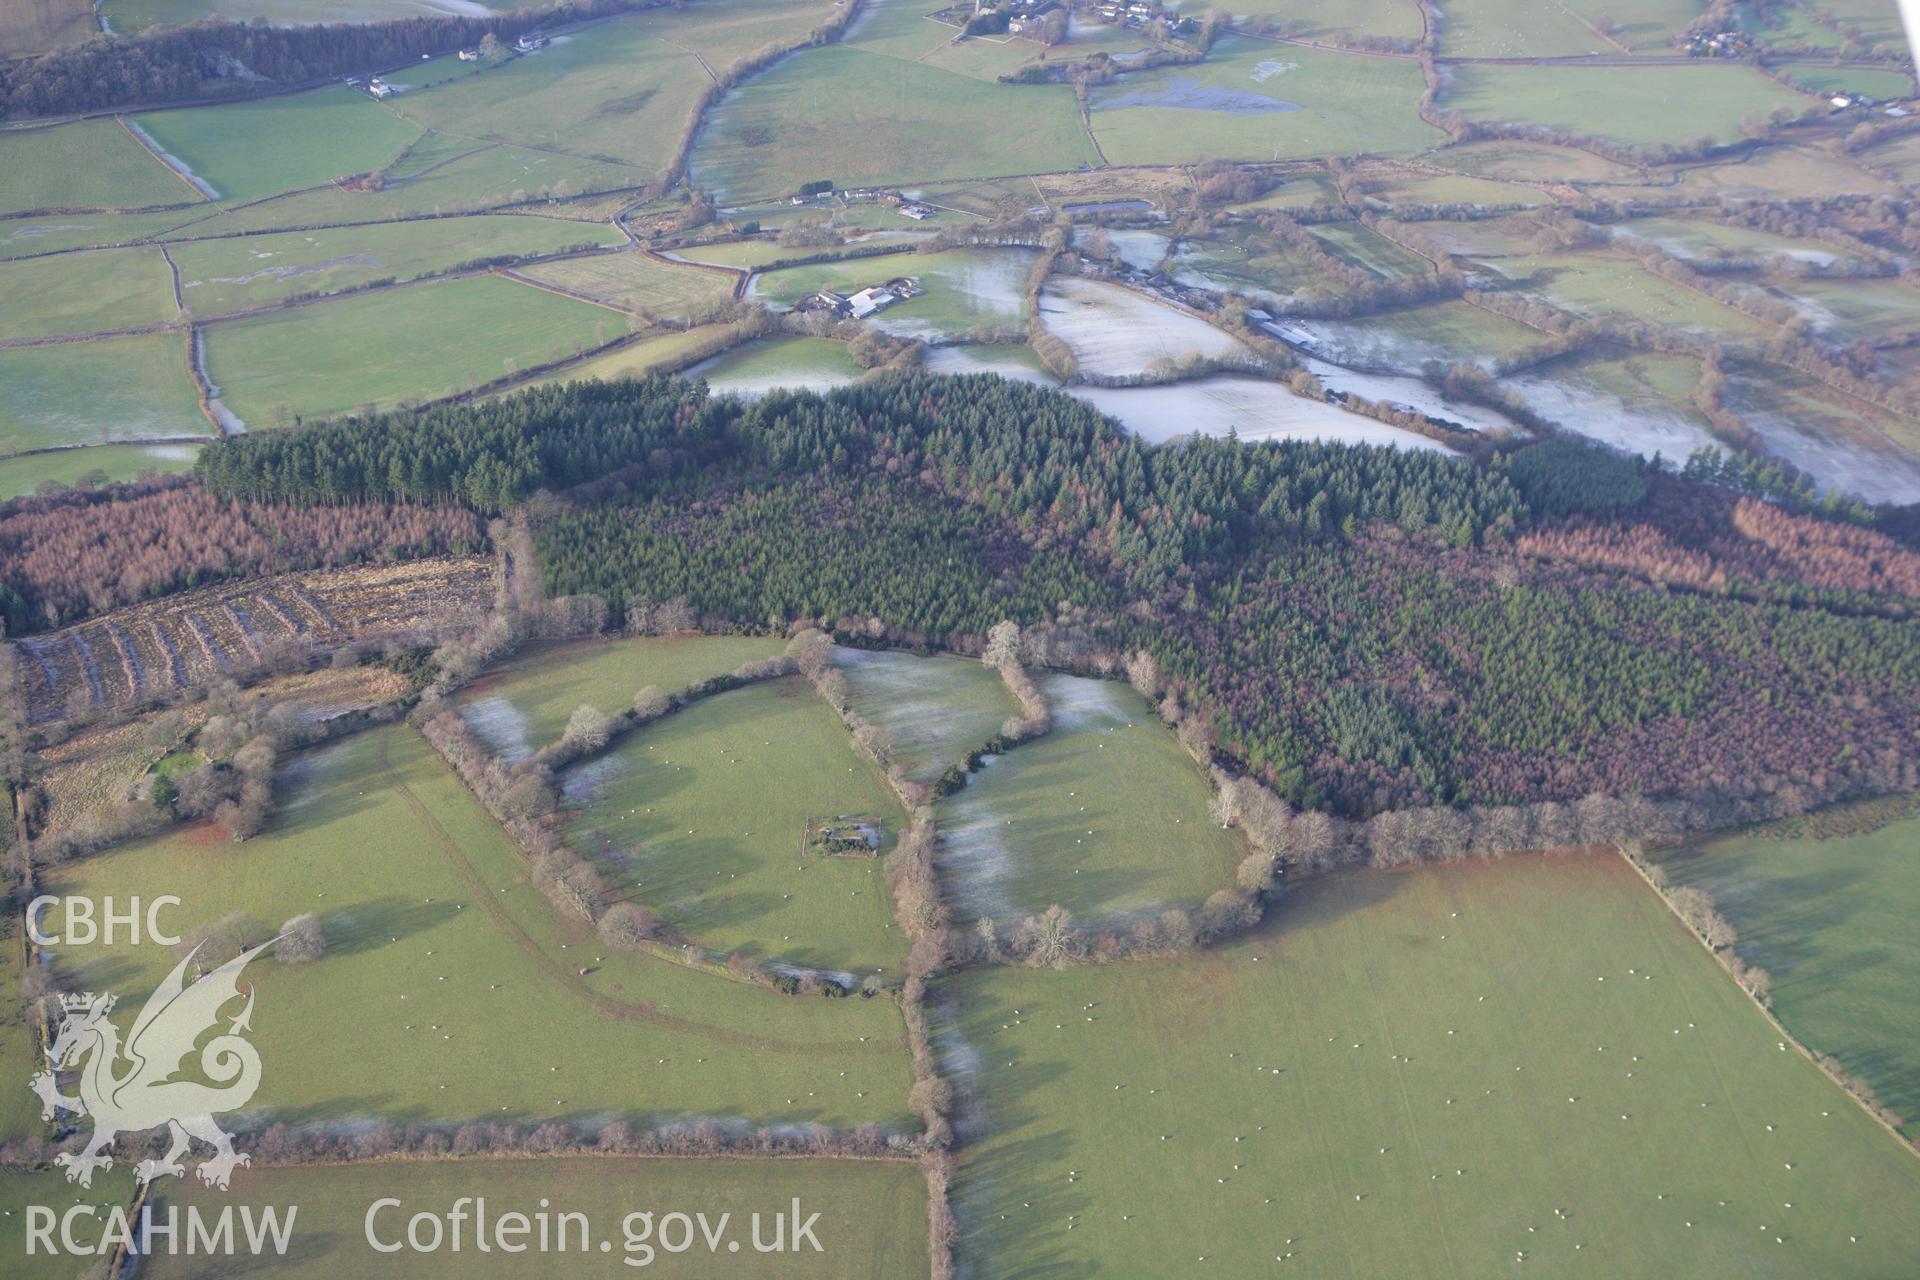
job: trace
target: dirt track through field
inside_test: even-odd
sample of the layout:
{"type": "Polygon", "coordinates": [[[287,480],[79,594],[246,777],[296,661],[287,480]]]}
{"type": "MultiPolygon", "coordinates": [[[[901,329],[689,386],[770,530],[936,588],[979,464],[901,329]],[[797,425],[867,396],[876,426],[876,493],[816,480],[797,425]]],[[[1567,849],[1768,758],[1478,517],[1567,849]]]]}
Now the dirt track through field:
{"type": "MultiPolygon", "coordinates": [[[[380,761],[391,777],[395,776],[394,789],[456,872],[474,893],[476,902],[507,938],[518,945],[552,982],[605,1015],[623,1021],[643,1021],[724,1043],[795,1056],[820,1056],[849,1053],[892,1053],[900,1046],[894,1041],[799,1042],[779,1040],[722,1028],[662,1013],[651,1004],[621,1001],[595,991],[566,966],[551,956],[498,906],[496,888],[489,886],[424,802],[392,770],[388,754],[388,739],[380,740],[380,761]]],[[[769,994],[768,999],[786,998],[769,994]]]]}

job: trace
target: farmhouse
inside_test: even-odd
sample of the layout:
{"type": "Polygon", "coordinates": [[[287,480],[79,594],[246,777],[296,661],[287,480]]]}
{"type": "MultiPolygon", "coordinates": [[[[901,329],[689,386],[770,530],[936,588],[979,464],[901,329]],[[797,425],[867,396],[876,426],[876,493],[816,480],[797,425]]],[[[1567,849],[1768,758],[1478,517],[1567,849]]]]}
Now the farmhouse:
{"type": "Polygon", "coordinates": [[[377,77],[368,80],[367,91],[376,99],[384,99],[395,92],[394,87],[377,77]]]}
{"type": "Polygon", "coordinates": [[[478,48],[463,48],[457,52],[457,59],[463,62],[475,62],[480,60],[481,55],[478,48]]]}
{"type": "Polygon", "coordinates": [[[517,40],[515,47],[520,52],[525,53],[535,51],[546,47],[550,41],[545,35],[537,32],[532,32],[521,35],[517,40]]]}
{"type": "Polygon", "coordinates": [[[901,215],[917,221],[926,219],[932,216],[935,210],[930,206],[919,202],[910,201],[902,203],[897,210],[901,215]]]}

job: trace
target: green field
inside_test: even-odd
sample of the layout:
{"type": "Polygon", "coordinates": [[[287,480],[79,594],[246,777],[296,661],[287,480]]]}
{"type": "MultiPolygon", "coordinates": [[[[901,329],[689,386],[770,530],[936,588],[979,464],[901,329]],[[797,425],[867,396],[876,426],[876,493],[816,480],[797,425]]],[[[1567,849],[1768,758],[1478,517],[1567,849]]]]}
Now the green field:
{"type": "Polygon", "coordinates": [[[1773,291],[1804,306],[1815,316],[1815,325],[1829,340],[1843,343],[1878,340],[1895,332],[1920,328],[1920,291],[1892,279],[1851,280],[1839,279],[1803,279],[1773,286],[1773,291]]]}
{"type": "Polygon", "coordinates": [[[203,197],[161,164],[117,121],[102,118],[49,127],[0,130],[0,169],[8,178],[0,187],[0,213],[39,209],[134,209],[158,205],[181,205],[199,202],[203,197]]]}
{"type": "MultiPolygon", "coordinates": [[[[650,1122],[692,1115],[839,1126],[903,1123],[907,1078],[898,1011],[885,999],[793,999],[663,960],[610,954],[589,932],[562,921],[529,882],[529,866],[418,734],[399,726],[365,732],[293,761],[279,780],[277,810],[267,831],[240,846],[199,825],[67,866],[48,881],[53,893],[180,895],[183,927],[243,912],[270,929],[299,912],[319,912],[330,947],[326,958],[297,968],[259,960],[246,973],[259,992],[252,1024],[265,1069],[255,1106],[289,1122],[376,1116],[423,1123],[631,1118],[650,1122]]],[[[59,971],[68,984],[121,992],[127,1018],[175,960],[167,948],[118,945],[60,954],[59,971]]]]}
{"type": "Polygon", "coordinates": [[[1423,84],[1415,64],[1232,38],[1217,42],[1206,63],[1165,67],[1126,76],[1096,89],[1091,97],[1093,130],[1108,161],[1114,164],[1178,164],[1213,158],[1272,160],[1328,155],[1413,153],[1440,142],[1440,135],[1416,117],[1423,84]]]}
{"type": "MultiPolygon", "coordinates": [[[[953,43],[962,33],[958,26],[936,20],[930,15],[936,7],[919,0],[875,0],[865,6],[845,44],[851,48],[889,56],[909,63],[938,68],[990,82],[1039,57],[1043,50],[1040,44],[1009,34],[975,36],[953,43]]],[[[1065,47],[1054,55],[1068,57],[1065,47]]]]}
{"type": "Polygon", "coordinates": [[[1914,93],[1914,81],[1909,75],[1895,70],[1879,70],[1818,64],[1788,63],[1778,67],[1799,86],[1811,92],[1825,94],[1859,94],[1878,99],[1903,99],[1914,93]]]}
{"type": "Polygon", "coordinates": [[[1314,0],[1239,0],[1230,11],[1236,16],[1255,16],[1293,23],[1301,37],[1319,42],[1339,44],[1355,36],[1387,36],[1412,41],[1420,38],[1422,25],[1418,8],[1401,0],[1350,0],[1338,6],[1330,6],[1314,0]]]}
{"type": "Polygon", "coordinates": [[[1393,205],[1462,204],[1495,206],[1508,205],[1536,206],[1552,203],[1547,195],[1534,187],[1461,175],[1410,176],[1404,181],[1397,181],[1381,194],[1393,205]]]}
{"type": "Polygon", "coordinates": [[[378,226],[322,228],[276,234],[176,242],[169,248],[181,273],[182,293],[189,310],[200,316],[212,316],[264,306],[293,296],[338,292],[380,281],[407,281],[480,259],[540,255],[586,245],[610,246],[624,241],[610,226],[588,227],[554,219],[523,216],[482,216],[449,223],[427,220],[378,226]]]}
{"type": "Polygon", "coordinates": [[[342,84],[299,94],[226,105],[145,113],[132,119],[156,144],[214,190],[218,200],[231,204],[326,184],[337,178],[381,169],[422,132],[401,120],[384,105],[342,84]]]}
{"type": "MultiPolygon", "coordinates": [[[[548,202],[599,192],[634,189],[647,175],[633,168],[524,148],[432,135],[412,149],[378,191],[350,191],[332,186],[262,201],[182,231],[183,236],[226,234],[472,212],[530,203],[536,208],[547,208],[548,202]]],[[[577,220],[603,222],[596,217],[577,220]]]]}
{"type": "Polygon", "coordinates": [[[702,326],[683,331],[663,331],[607,353],[591,357],[529,382],[524,386],[537,386],[570,381],[608,380],[643,376],[663,366],[678,366],[689,351],[716,336],[720,326],[702,326]]]}
{"type": "Polygon", "coordinates": [[[596,859],[609,879],[701,946],[804,967],[898,977],[907,945],[893,924],[889,896],[878,858],[833,858],[803,852],[805,827],[813,819],[852,815],[883,822],[889,848],[905,816],[876,770],[857,753],[839,717],[805,681],[793,676],[713,696],[624,739],[606,754],[569,769],[561,778],[569,804],[567,829],[572,846],[596,859]]]}
{"type": "Polygon", "coordinates": [[[820,251],[812,249],[796,249],[780,245],[774,238],[721,242],[673,251],[673,256],[695,262],[747,269],[756,269],[766,264],[820,251]]]}
{"type": "Polygon", "coordinates": [[[86,333],[171,322],[177,315],[170,273],[161,251],[154,246],[96,251],[0,263],[0,338],[24,338],[86,333]]]}
{"type": "Polygon", "coordinates": [[[1768,970],[1773,980],[1773,1009],[1790,1031],[1816,1051],[1830,1053],[1872,1087],[1884,1103],[1904,1118],[1908,1136],[1920,1135],[1920,1008],[1911,997],[1920,978],[1920,938],[1909,925],[1920,905],[1920,819],[1908,818],[1866,832],[1821,838],[1762,830],[1694,844],[1661,856],[1673,883],[1703,888],[1741,933],[1737,949],[1745,960],[1768,970]]]}
{"type": "Polygon", "coordinates": [[[59,1215],[80,1204],[99,1206],[100,1220],[76,1220],[76,1235],[90,1246],[112,1206],[130,1207],[136,1186],[130,1170],[123,1166],[96,1175],[91,1190],[66,1183],[63,1171],[53,1169],[31,1170],[0,1166],[0,1257],[11,1280],[70,1280],[85,1272],[92,1259],[40,1252],[27,1256],[27,1205],[47,1206],[59,1215]]]}
{"type": "MultiPolygon", "coordinates": [[[[287,1258],[221,1267],[221,1276],[271,1275],[293,1280],[379,1275],[405,1280],[526,1275],[530,1255],[477,1252],[470,1221],[462,1252],[381,1254],[364,1242],[367,1208],[382,1197],[403,1201],[374,1220],[382,1243],[403,1240],[408,1216],[423,1209],[443,1214],[462,1196],[485,1196],[489,1219],[517,1210],[532,1219],[549,1203],[555,1242],[561,1238],[558,1213],[586,1214],[591,1250],[581,1251],[579,1226],[567,1227],[570,1252],[554,1248],[537,1255],[540,1274],[552,1280],[628,1274],[728,1278],[754,1272],[842,1280],[893,1280],[927,1274],[926,1185],[911,1161],[623,1158],[591,1156],[553,1159],[528,1158],[241,1170],[230,1193],[203,1190],[190,1180],[164,1183],[164,1200],[216,1213],[226,1205],[299,1205],[294,1247],[287,1258]],[[760,1214],[763,1243],[774,1239],[773,1215],[790,1211],[795,1196],[802,1202],[801,1218],[819,1212],[813,1233],[820,1246],[765,1257],[751,1253],[753,1217],[760,1214]],[[661,1220],[669,1213],[701,1214],[723,1236],[716,1255],[696,1230],[692,1250],[675,1254],[660,1247],[660,1240],[679,1241],[661,1220]],[[651,1238],[640,1221],[631,1223],[635,1243],[628,1243],[628,1214],[647,1212],[656,1220],[651,1238]]],[[[159,1279],[206,1276],[202,1259],[158,1257],[143,1273],[159,1279]]]]}
{"type": "Polygon", "coordinates": [[[730,672],[743,664],[778,655],[784,642],[770,637],[716,636],[712,637],[649,637],[527,648],[462,691],[458,702],[463,713],[495,750],[513,760],[558,740],[573,710],[588,704],[610,715],[630,706],[635,693],[650,684],[671,695],[703,680],[730,672]]]}
{"type": "Polygon", "coordinates": [[[667,164],[695,102],[710,80],[695,56],[651,35],[644,21],[619,17],[577,30],[536,53],[517,57],[445,84],[389,99],[398,117],[452,136],[541,147],[584,158],[638,167],[640,179],[667,164]]]}
{"type": "Polygon", "coordinates": [[[1810,7],[1826,15],[1840,27],[1843,33],[1851,29],[1858,32],[1868,47],[1905,52],[1905,34],[1896,2],[1888,0],[1810,0],[1810,7]]]}
{"type": "Polygon", "coordinates": [[[966,1145],[956,1192],[964,1255],[1001,1275],[1188,1274],[1392,1277],[1563,1274],[1663,1280],[1676,1276],[1879,1277],[1903,1273],[1920,1243],[1920,1165],[1798,1054],[1780,1052],[1766,1022],[1629,868],[1610,856],[1519,858],[1393,873],[1342,873],[1298,885],[1253,938],[1190,959],[1041,971],[1002,966],[943,983],[949,1061],[971,1062],[979,1139],[966,1145]]]}
{"type": "MultiPolygon", "coordinates": [[[[8,1078],[24,1083],[43,1063],[34,1011],[28,1008],[19,984],[25,973],[27,943],[24,933],[24,913],[10,913],[0,927],[0,1030],[0,1069],[8,1078]]],[[[41,1103],[28,1089],[20,1088],[7,1091],[0,1099],[0,1143],[10,1143],[46,1133],[48,1127],[40,1118],[41,1103]]],[[[0,1206],[11,1208],[14,1202],[0,1190],[0,1206]]],[[[9,1256],[19,1251],[10,1250],[0,1256],[9,1256]]]]}
{"type": "Polygon", "coordinates": [[[1720,253],[1735,256],[1784,256],[1802,258],[1818,263],[1859,261],[1863,255],[1816,240],[1801,240],[1741,226],[1683,217],[1651,217],[1618,223],[1618,229],[1637,238],[1652,240],[1668,252],[1682,258],[1720,253]]]}
{"type": "Polygon", "coordinates": [[[627,330],[627,318],[607,309],[554,294],[500,276],[485,275],[369,293],[215,325],[205,330],[209,374],[227,405],[243,419],[266,427],[296,416],[311,418],[351,412],[368,403],[385,408],[401,401],[434,399],[609,341],[627,330]]]}
{"type": "Polygon", "coordinates": [[[792,44],[834,13],[834,0],[725,0],[725,4],[675,6],[637,14],[634,21],[662,40],[698,53],[718,70],[769,46],[792,44]]]}
{"type": "Polygon", "coordinates": [[[1162,906],[1197,907],[1211,892],[1231,885],[1235,861],[1246,853],[1241,839],[1208,819],[1208,781],[1145,702],[1124,684],[1054,674],[1040,681],[1053,709],[1053,731],[992,761],[936,810],[942,835],[941,870],[958,917],[969,921],[985,914],[1002,920],[1037,913],[1056,903],[1069,908],[1082,923],[1108,922],[1162,906]]]}
{"type": "Polygon", "coordinates": [[[852,382],[864,372],[851,358],[844,343],[812,337],[786,337],[755,340],[690,368],[685,376],[705,379],[715,392],[755,396],[779,387],[817,390],[852,382]]]}
{"type": "Polygon", "coordinates": [[[205,204],[191,208],[133,213],[52,214],[0,220],[0,260],[41,255],[73,249],[127,245],[144,238],[159,236],[218,215],[217,206],[205,204]]]}
{"type": "Polygon", "coordinates": [[[1699,8],[1689,0],[1570,0],[1566,3],[1533,4],[1523,0],[1458,0],[1444,9],[1441,24],[1441,52],[1451,56],[1502,57],[1560,57],[1628,52],[1671,54],[1670,39],[1699,16],[1699,8]],[[1601,32],[1602,19],[1612,22],[1611,38],[1601,32]]]}
{"type": "Polygon", "coordinates": [[[541,264],[521,272],[529,278],[661,319],[681,319],[730,297],[735,277],[716,271],[671,263],[637,250],[541,264]]]}
{"type": "Polygon", "coordinates": [[[1382,279],[1391,279],[1432,274],[1432,268],[1426,259],[1358,223],[1331,223],[1311,227],[1310,232],[1334,255],[1382,279]]]}
{"type": "Polygon", "coordinates": [[[141,473],[174,474],[190,470],[200,447],[193,445],[151,445],[147,446],[103,446],[0,459],[0,500],[36,492],[43,486],[72,487],[84,480],[97,479],[103,475],[111,482],[134,481],[141,473]]]}
{"type": "Polygon", "coordinates": [[[932,781],[998,733],[1005,721],[1019,712],[998,673],[970,659],[914,656],[891,651],[842,650],[838,659],[847,679],[851,706],[860,715],[884,729],[892,742],[895,760],[916,780],[932,781]]]}
{"type": "Polygon", "coordinates": [[[824,46],[789,56],[728,94],[709,116],[693,154],[693,181],[733,202],[784,195],[811,180],[828,179],[843,187],[1069,170],[1096,163],[1097,156],[1081,125],[1071,88],[1064,86],[1011,86],[987,83],[951,72],[853,48],[824,46]]]}
{"type": "Polygon", "coordinates": [[[176,332],[86,342],[0,350],[0,455],[50,446],[145,438],[210,435],[213,428],[199,410],[197,392],[188,370],[187,338],[176,332]]]}
{"type": "Polygon", "coordinates": [[[1809,100],[1746,66],[1697,62],[1681,67],[1578,67],[1456,65],[1442,105],[1472,119],[1536,124],[1629,144],[1687,143],[1704,136],[1722,142],[1737,139],[1743,117],[1785,107],[1797,116],[1809,100]]]}
{"type": "MultiPolygon", "coordinates": [[[[265,21],[276,24],[297,24],[318,22],[363,23],[473,11],[470,7],[426,0],[328,0],[321,13],[307,0],[103,0],[101,8],[116,32],[125,35],[139,34],[151,25],[182,26],[214,17],[237,22],[265,21]]],[[[487,7],[501,11],[511,6],[497,3],[487,7]]]]}
{"type": "Polygon", "coordinates": [[[1711,298],[1646,271],[1637,260],[1615,252],[1589,251],[1562,255],[1521,257],[1498,260],[1496,267],[1519,291],[1538,294],[1555,305],[1582,316],[1614,316],[1717,332],[1750,333],[1763,329],[1762,324],[1711,298]]]}
{"type": "Polygon", "coordinates": [[[848,293],[904,275],[919,280],[924,291],[920,296],[890,306],[872,322],[889,331],[924,336],[960,336],[977,327],[1024,329],[1024,283],[1034,255],[1028,250],[962,249],[929,254],[902,253],[809,264],[756,275],[751,294],[787,307],[822,289],[848,293]]]}

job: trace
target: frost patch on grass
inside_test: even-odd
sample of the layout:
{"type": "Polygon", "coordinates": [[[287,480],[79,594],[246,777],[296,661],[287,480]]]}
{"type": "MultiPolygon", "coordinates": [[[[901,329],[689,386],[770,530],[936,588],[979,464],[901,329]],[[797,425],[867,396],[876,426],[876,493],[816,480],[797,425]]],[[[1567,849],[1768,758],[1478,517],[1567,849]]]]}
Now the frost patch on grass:
{"type": "Polygon", "coordinates": [[[564,801],[572,806],[585,807],[597,799],[605,784],[625,770],[627,762],[620,752],[610,752],[565,771],[561,783],[561,792],[564,801]]]}
{"type": "Polygon", "coordinates": [[[474,701],[460,708],[459,713],[473,731],[504,761],[514,764],[532,754],[529,718],[505,697],[493,696],[474,701]]]}
{"type": "Polygon", "coordinates": [[[964,344],[928,348],[923,356],[922,367],[927,372],[949,375],[980,373],[993,373],[1012,380],[1023,381],[1050,387],[1057,385],[1057,380],[1038,367],[1028,348],[1015,348],[964,344]]]}
{"type": "Polygon", "coordinates": [[[1055,731],[1098,731],[1112,726],[1132,724],[1139,705],[1129,706],[1126,690],[1118,682],[1056,673],[1042,675],[1037,681],[1052,713],[1055,731]]]}
{"type": "Polygon", "coordinates": [[[1242,375],[1218,375],[1166,386],[1123,388],[1071,387],[1069,391],[1145,439],[1158,443],[1188,436],[1225,436],[1230,428],[1243,440],[1295,439],[1452,452],[1438,442],[1347,411],[1332,404],[1297,396],[1280,384],[1242,375]]]}
{"type": "Polygon", "coordinates": [[[1202,320],[1117,285],[1078,277],[1060,277],[1048,282],[1039,298],[1043,326],[1070,346],[1084,372],[1097,376],[1124,377],[1138,375],[1157,359],[1174,359],[1193,353],[1214,358],[1243,353],[1246,349],[1230,335],[1202,320]]]}
{"type": "Polygon", "coordinates": [[[1288,113],[1301,110],[1300,105],[1253,92],[1208,83],[1192,77],[1175,75],[1156,85],[1097,91],[1094,100],[1095,107],[1102,110],[1115,110],[1135,107],[1186,110],[1248,116],[1288,113]]]}
{"type": "Polygon", "coordinates": [[[1668,410],[1634,406],[1584,381],[1530,375],[1504,379],[1501,384],[1543,418],[1557,426],[1623,450],[1649,458],[1657,452],[1667,461],[1680,462],[1698,448],[1718,447],[1718,441],[1702,426],[1668,410]]]}
{"type": "Polygon", "coordinates": [[[1326,389],[1401,408],[1407,408],[1431,418],[1447,421],[1474,431],[1519,432],[1519,425],[1494,409],[1452,399],[1422,379],[1412,377],[1365,373],[1309,358],[1304,361],[1305,366],[1318,377],[1326,389]]]}

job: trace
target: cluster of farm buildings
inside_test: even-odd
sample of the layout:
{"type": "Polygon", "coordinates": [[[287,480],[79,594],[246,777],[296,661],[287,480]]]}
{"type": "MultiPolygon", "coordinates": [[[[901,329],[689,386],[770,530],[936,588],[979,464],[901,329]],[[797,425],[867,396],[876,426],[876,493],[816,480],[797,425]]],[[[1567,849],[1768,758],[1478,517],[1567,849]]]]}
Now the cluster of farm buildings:
{"type": "Polygon", "coordinates": [[[918,279],[911,277],[897,277],[880,284],[869,286],[848,295],[826,290],[809,295],[796,304],[795,310],[805,312],[821,312],[850,319],[863,319],[899,302],[918,296],[923,290],[918,279]]]}

